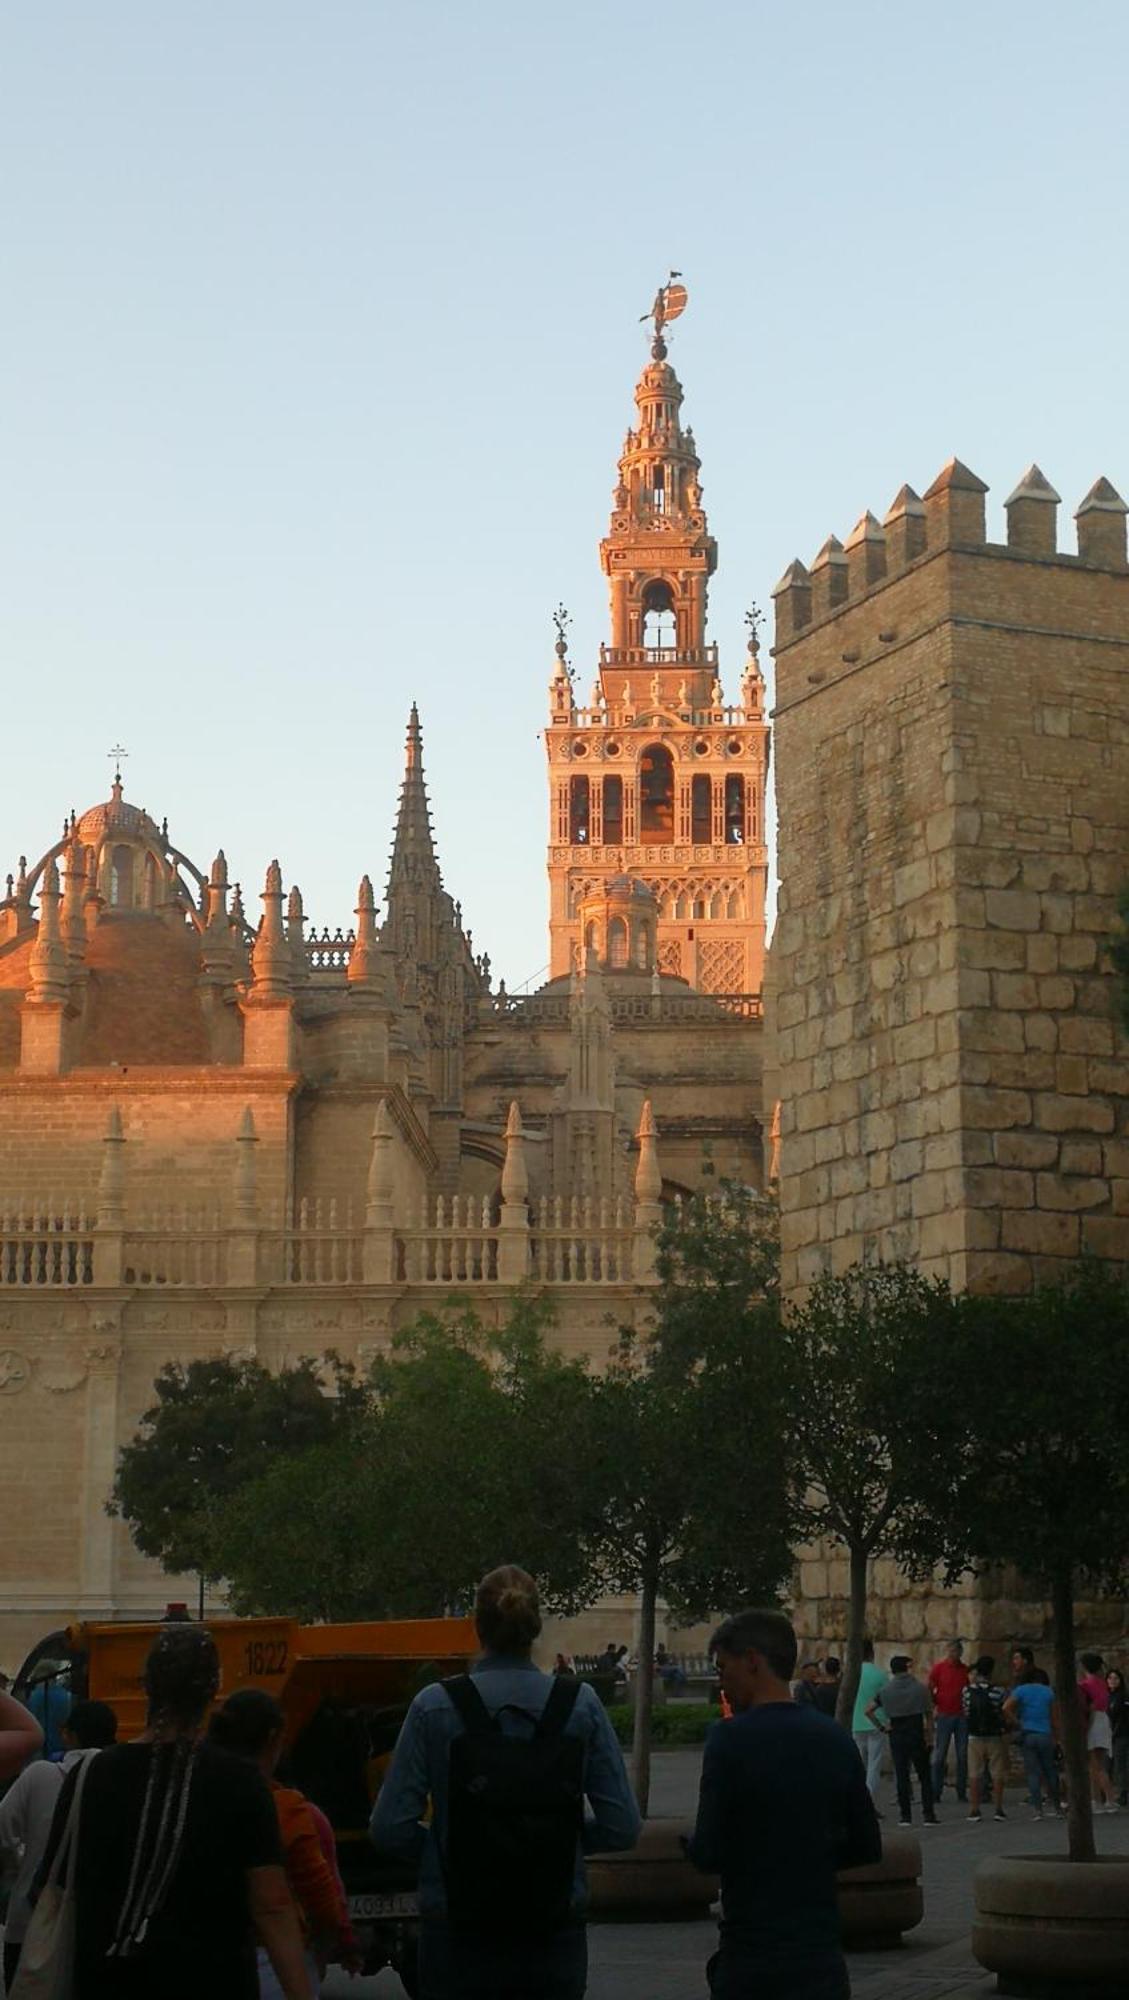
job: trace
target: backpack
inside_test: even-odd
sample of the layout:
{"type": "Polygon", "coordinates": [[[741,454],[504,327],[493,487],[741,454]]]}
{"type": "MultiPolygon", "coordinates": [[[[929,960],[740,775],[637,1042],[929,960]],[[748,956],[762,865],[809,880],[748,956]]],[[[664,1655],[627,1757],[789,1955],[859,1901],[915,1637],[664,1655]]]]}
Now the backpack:
{"type": "Polygon", "coordinates": [[[569,1918],[577,1849],[583,1823],[584,1742],[580,1736],[564,1734],[581,1686],[576,1680],[556,1678],[531,1738],[506,1735],[468,1674],[444,1680],[443,1687],[463,1723],[465,1731],[451,1741],[449,1757],[448,1834],[445,1867],[449,1923],[455,1930],[542,1936],[562,1927],[569,1918]]]}
{"type": "Polygon", "coordinates": [[[967,1718],[970,1734],[977,1737],[988,1737],[1002,1734],[1002,1721],[1000,1705],[992,1701],[990,1688],[976,1684],[971,1684],[968,1691],[969,1695],[967,1718]]]}

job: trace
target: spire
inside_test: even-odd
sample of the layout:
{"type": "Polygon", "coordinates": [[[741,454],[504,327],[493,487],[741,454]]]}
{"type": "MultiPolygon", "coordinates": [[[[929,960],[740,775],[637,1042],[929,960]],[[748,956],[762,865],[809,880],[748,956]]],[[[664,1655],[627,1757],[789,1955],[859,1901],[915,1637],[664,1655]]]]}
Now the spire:
{"type": "Polygon", "coordinates": [[[61,941],[59,907],[60,903],[59,878],[55,861],[51,858],[45,870],[39,898],[39,923],[37,936],[29,958],[30,985],[28,997],[35,1002],[58,1002],[66,999],[66,955],[61,941]]]}
{"type": "Polygon", "coordinates": [[[253,980],[256,997],[263,999],[289,998],[291,988],[289,947],[283,927],[282,911],[283,895],[280,864],[274,859],[267,870],[262,898],[264,913],[252,953],[253,980]]]}
{"type": "Polygon", "coordinates": [[[399,807],[389,874],[389,898],[396,881],[402,881],[417,886],[440,886],[440,873],[435,851],[424,771],[422,737],[417,706],[413,701],[407,729],[404,778],[401,786],[399,807]]]}
{"type": "Polygon", "coordinates": [[[381,982],[375,916],[375,900],[371,881],[367,874],[361,878],[355,912],[356,922],[354,939],[347,966],[347,979],[351,992],[378,992],[381,982]]]}

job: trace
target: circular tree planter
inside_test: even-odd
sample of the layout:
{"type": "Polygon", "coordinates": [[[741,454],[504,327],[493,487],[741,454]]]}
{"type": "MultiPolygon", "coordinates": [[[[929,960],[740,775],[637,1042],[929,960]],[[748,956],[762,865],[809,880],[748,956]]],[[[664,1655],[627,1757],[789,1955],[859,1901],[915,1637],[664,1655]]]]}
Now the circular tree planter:
{"type": "Polygon", "coordinates": [[[972,1952],[982,1966],[998,1975],[998,1992],[1028,2000],[1102,2000],[1129,1993],[1129,1858],[1109,1856],[1078,1864],[1059,1857],[1026,1856],[988,1859],[979,1866],[975,1879],[976,1912],[972,1934],[972,1952]]]}
{"type": "Polygon", "coordinates": [[[693,1822],[684,1818],[655,1818],[645,1821],[638,1843],[629,1851],[589,1857],[587,1867],[589,1890],[589,1917],[595,1921],[658,1922],[705,1919],[719,1893],[718,1878],[700,1873],[686,1858],[680,1840],[692,1831],[693,1822]]]}
{"type": "Polygon", "coordinates": [[[838,1900],[842,1939],[845,1949],[870,1950],[900,1946],[904,1933],[922,1922],[924,1908],[921,1884],[921,1847],[917,1838],[909,1833],[892,1830],[883,1834],[883,1854],[879,1862],[838,1874],[838,1900]]]}

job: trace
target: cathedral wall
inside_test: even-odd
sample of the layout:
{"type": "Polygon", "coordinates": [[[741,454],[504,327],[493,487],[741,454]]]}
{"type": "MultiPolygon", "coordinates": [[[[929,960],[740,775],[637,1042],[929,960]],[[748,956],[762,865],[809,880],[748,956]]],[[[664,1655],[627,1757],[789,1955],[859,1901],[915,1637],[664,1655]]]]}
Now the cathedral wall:
{"type": "Polygon", "coordinates": [[[284,1202],[287,1190],[289,1085],[270,1085],[242,1071],[197,1071],[150,1072],[143,1078],[121,1072],[69,1075],[57,1080],[0,1080],[0,1209],[47,1198],[96,1202],[108,1119],[114,1105],[120,1111],[126,1144],[123,1149],[127,1216],[142,1208],[171,1205],[195,1207],[230,1203],[236,1168],[236,1137],[245,1106],[252,1107],[257,1137],[255,1164],[260,1202],[284,1202]]]}

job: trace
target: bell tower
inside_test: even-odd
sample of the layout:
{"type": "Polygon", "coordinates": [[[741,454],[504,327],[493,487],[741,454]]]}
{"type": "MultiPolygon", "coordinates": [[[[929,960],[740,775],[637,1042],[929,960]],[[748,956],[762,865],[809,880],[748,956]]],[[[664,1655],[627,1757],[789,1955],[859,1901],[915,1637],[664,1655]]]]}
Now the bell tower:
{"type": "MultiPolygon", "coordinates": [[[[578,968],[594,940],[582,935],[581,905],[618,877],[636,878],[656,898],[658,970],[711,993],[760,994],[763,974],[767,861],[764,806],[769,746],[754,613],[738,704],[724,700],[717,646],[706,639],[708,581],[716,566],[717,548],[707,526],[694,433],[682,424],[683,388],[668,361],[664,328],[686,305],[685,289],[671,281],[655,297],[651,354],[635,388],[636,426],[628,430],[619,463],[609,532],[600,545],[601,565],[609,580],[611,627],[587,707],[578,700],[560,615],[546,739],[549,768],[550,978],[578,968]]],[[[608,930],[607,963],[612,971],[629,969],[629,935],[608,930]]]]}

